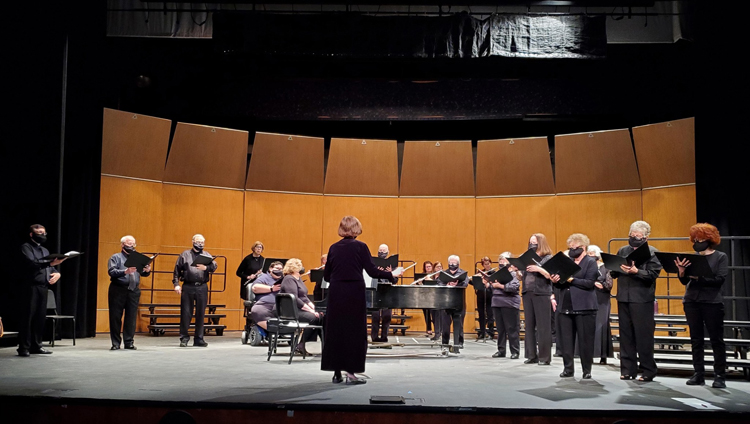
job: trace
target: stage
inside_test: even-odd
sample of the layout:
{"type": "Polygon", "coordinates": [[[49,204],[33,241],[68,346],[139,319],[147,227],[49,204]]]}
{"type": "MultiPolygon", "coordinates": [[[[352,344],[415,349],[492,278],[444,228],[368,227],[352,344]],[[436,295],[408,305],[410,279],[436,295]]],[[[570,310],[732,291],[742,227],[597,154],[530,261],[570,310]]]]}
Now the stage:
{"type": "MultiPolygon", "coordinates": [[[[711,375],[707,376],[707,387],[685,386],[690,370],[663,370],[652,383],[619,380],[619,368],[614,358],[609,365],[594,365],[592,380],[581,380],[578,362],[575,378],[559,378],[563,359],[554,357],[551,366],[525,365],[522,359],[491,358],[496,349],[494,342],[476,342],[470,334],[460,355],[443,356],[439,348],[419,347],[399,347],[369,350],[366,373],[370,378],[366,384],[355,386],[331,383],[331,373],[320,371],[320,356],[297,357],[288,365],[288,347],[280,346],[278,354],[266,362],[267,348],[240,344],[240,332],[228,332],[223,336],[207,336],[208,348],[180,348],[177,336],[136,335],[137,351],[109,351],[110,342],[106,333],[87,339],[57,341],[53,355],[33,355],[29,358],[18,357],[13,347],[0,348],[0,401],[6,414],[15,410],[12,405],[25,405],[25,416],[62,416],[76,412],[79,423],[87,407],[105,411],[117,411],[117,417],[123,418],[150,408],[166,411],[174,409],[193,411],[197,421],[201,410],[222,410],[225,416],[255,411],[259,414],[281,414],[287,417],[307,411],[324,420],[326,411],[348,411],[366,416],[385,412],[429,416],[478,415],[541,417],[579,417],[579,421],[611,422],[622,418],[659,421],[705,419],[737,420],[750,418],[750,383],[734,370],[728,374],[727,389],[710,389],[711,375]],[[401,405],[373,405],[369,398],[379,395],[402,396],[406,402],[401,405]]],[[[413,334],[418,343],[430,343],[422,334],[413,334]]],[[[319,342],[307,346],[312,353],[320,352],[319,342]]],[[[400,341],[414,344],[413,338],[401,336],[400,341]]]]}

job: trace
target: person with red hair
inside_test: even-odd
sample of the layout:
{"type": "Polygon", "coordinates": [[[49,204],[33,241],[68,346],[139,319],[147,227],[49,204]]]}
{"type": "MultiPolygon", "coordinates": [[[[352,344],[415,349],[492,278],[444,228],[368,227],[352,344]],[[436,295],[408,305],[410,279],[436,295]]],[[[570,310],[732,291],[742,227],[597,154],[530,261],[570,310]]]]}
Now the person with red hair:
{"type": "Polygon", "coordinates": [[[728,259],[726,254],[713,249],[720,243],[720,235],[718,230],[715,226],[705,223],[699,223],[690,227],[690,240],[693,244],[693,249],[700,254],[705,256],[713,273],[712,277],[702,277],[690,276],[686,274],[686,268],[690,265],[690,261],[686,258],[675,260],[678,270],[678,276],[681,283],[687,287],[683,299],[683,305],[690,332],[693,363],[695,374],[685,383],[689,385],[705,385],[704,342],[704,325],[708,332],[712,348],[714,360],[714,381],[711,387],[718,388],[725,388],[726,358],[726,348],[723,335],[724,306],[722,292],[722,286],[728,275],[728,259]]]}

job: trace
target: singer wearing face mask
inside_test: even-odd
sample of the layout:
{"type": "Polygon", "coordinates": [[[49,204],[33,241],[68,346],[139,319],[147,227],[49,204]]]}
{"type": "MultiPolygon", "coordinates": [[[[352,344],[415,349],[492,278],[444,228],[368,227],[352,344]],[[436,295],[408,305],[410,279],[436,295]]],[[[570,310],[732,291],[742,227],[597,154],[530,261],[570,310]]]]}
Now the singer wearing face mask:
{"type": "Polygon", "coordinates": [[[283,264],[279,261],[275,261],[270,264],[268,273],[262,274],[251,283],[251,289],[255,296],[255,302],[251,310],[251,318],[260,328],[267,329],[267,320],[275,315],[274,311],[275,305],[275,295],[280,289],[280,281],[283,276],[283,264]]]}
{"type": "MultiPolygon", "coordinates": [[[[388,332],[392,317],[392,309],[380,309],[372,312],[371,319],[371,338],[372,342],[388,342],[388,332]]],[[[389,253],[389,247],[385,244],[380,244],[378,251],[378,257],[384,259],[388,257],[389,253]]],[[[389,272],[393,270],[389,268],[385,269],[379,268],[380,270],[389,272]]],[[[386,279],[375,280],[377,281],[390,282],[386,279]]]]}
{"type": "Polygon", "coordinates": [[[528,248],[534,250],[541,259],[540,265],[529,265],[523,273],[522,300],[524,308],[525,326],[525,364],[551,365],[552,327],[551,319],[552,309],[551,302],[552,288],[550,280],[550,274],[541,266],[552,258],[551,249],[544,234],[537,233],[530,236],[528,248]]]}
{"type": "Polygon", "coordinates": [[[121,251],[113,255],[108,262],[108,273],[111,281],[108,291],[109,319],[111,346],[110,350],[119,350],[123,339],[125,349],[135,350],[134,338],[138,308],[141,293],[139,287],[141,275],[145,277],[150,275],[151,268],[150,264],[144,267],[141,273],[134,267],[126,267],[125,263],[131,253],[135,251],[136,241],[134,237],[127,235],[121,238],[121,251]],[[122,320],[124,311],[124,327],[122,320]],[[122,326],[122,339],[120,332],[122,326]]]}
{"type": "Polygon", "coordinates": [[[19,339],[18,356],[27,357],[31,354],[50,354],[53,352],[43,349],[42,344],[42,339],[46,317],[48,287],[59,281],[61,275],[54,267],[60,264],[63,260],[57,259],[50,262],[41,258],[49,256],[49,251],[41,245],[47,241],[47,235],[45,227],[39,224],[35,224],[30,227],[30,240],[21,246],[24,281],[23,282],[24,303],[22,305],[22,319],[19,331],[19,339]]]}
{"type": "Polygon", "coordinates": [[[521,274],[514,266],[510,265],[507,258],[511,257],[511,252],[504,252],[498,257],[500,267],[507,267],[514,279],[507,283],[503,284],[496,281],[492,283],[492,292],[491,305],[497,327],[498,336],[497,343],[497,352],[491,356],[494,358],[502,358],[506,356],[506,336],[509,344],[511,354],[509,359],[518,359],[520,352],[520,305],[521,301],[519,293],[520,283],[519,278],[521,274]]]}
{"type": "Polygon", "coordinates": [[[562,351],[564,370],[559,376],[565,378],[574,376],[574,357],[576,341],[578,342],[583,379],[590,379],[593,360],[596,324],[597,302],[595,291],[595,284],[598,273],[598,267],[595,259],[585,253],[590,241],[585,234],[576,233],[571,235],[567,240],[568,248],[568,255],[581,269],[565,281],[561,281],[559,275],[555,274],[551,275],[550,279],[559,289],[559,298],[557,303],[560,334],[557,336],[562,338],[562,351]]]}
{"type": "Polygon", "coordinates": [[[209,265],[193,264],[198,256],[212,256],[204,249],[205,239],[201,234],[197,234],[192,237],[193,248],[181,253],[175,265],[173,280],[175,292],[181,295],[180,342],[180,347],[186,347],[190,339],[189,332],[190,323],[193,317],[193,308],[195,308],[195,329],[193,346],[202,347],[207,347],[208,343],[203,340],[205,319],[205,311],[208,299],[208,289],[207,284],[210,278],[210,274],[216,271],[217,267],[216,261],[212,261],[209,265]],[[183,281],[182,288],[179,282],[183,281]]]}
{"type": "MultiPolygon", "coordinates": [[[[299,321],[308,323],[312,325],[319,325],[322,321],[323,315],[315,310],[315,306],[311,300],[307,297],[308,291],[301,279],[301,274],[304,274],[305,270],[301,260],[297,258],[290,258],[283,268],[283,273],[284,277],[281,283],[279,293],[289,293],[295,296],[297,304],[299,321]]],[[[306,342],[315,339],[317,330],[307,329],[303,331],[301,342],[297,345],[296,350],[305,355],[312,355],[306,351],[305,346],[306,342]]]]}
{"type": "MultiPolygon", "coordinates": [[[[442,344],[449,345],[451,324],[452,323],[454,332],[458,332],[460,345],[464,344],[464,337],[463,324],[466,313],[466,306],[465,302],[461,311],[459,321],[454,321],[454,317],[446,311],[441,311],[442,318],[441,322],[442,340],[442,344]]],[[[451,255],[448,259],[448,274],[459,276],[467,271],[460,268],[460,258],[456,255],[451,255]]],[[[468,287],[469,278],[467,274],[462,280],[457,280],[446,283],[440,282],[439,285],[444,285],[449,287],[464,288],[468,287]]]]}
{"type": "Polygon", "coordinates": [[[712,277],[698,277],[686,275],[686,268],[691,264],[687,258],[675,262],[678,267],[678,275],[680,282],[686,286],[686,291],[683,298],[683,305],[690,332],[693,363],[695,374],[685,383],[689,385],[705,385],[704,376],[705,371],[704,348],[704,325],[707,329],[714,357],[714,379],[712,387],[717,388],[725,388],[726,358],[726,348],[723,337],[724,327],[724,308],[722,292],[722,286],[728,275],[728,259],[726,254],[713,249],[720,243],[720,235],[718,230],[715,226],[705,223],[700,223],[690,227],[690,239],[693,243],[694,250],[700,254],[705,256],[713,274],[712,277]]]}
{"type": "MultiPolygon", "coordinates": [[[[612,278],[618,280],[617,287],[617,296],[619,320],[621,372],[620,379],[625,380],[635,379],[639,367],[644,371],[639,381],[649,382],[653,380],[657,372],[657,368],[654,358],[654,335],[655,325],[653,308],[655,299],[655,286],[656,280],[660,273],[662,266],[654,254],[656,250],[653,246],[649,246],[651,257],[647,262],[638,267],[626,265],[622,265],[620,271],[610,271],[612,278]]],[[[629,244],[618,249],[617,255],[625,257],[648,240],[651,230],[650,225],[644,221],[636,221],[631,224],[629,232],[629,244]]]]}

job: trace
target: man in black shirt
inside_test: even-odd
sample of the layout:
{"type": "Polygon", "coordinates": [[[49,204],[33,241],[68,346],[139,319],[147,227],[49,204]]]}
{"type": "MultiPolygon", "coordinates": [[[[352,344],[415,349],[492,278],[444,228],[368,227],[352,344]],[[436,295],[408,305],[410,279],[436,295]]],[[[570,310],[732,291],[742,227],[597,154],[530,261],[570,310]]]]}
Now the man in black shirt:
{"type": "Polygon", "coordinates": [[[51,354],[51,351],[45,350],[42,346],[42,338],[46,316],[48,287],[59,281],[61,275],[54,267],[60,264],[65,259],[56,259],[51,261],[42,258],[49,256],[49,251],[41,245],[47,241],[47,236],[45,226],[35,224],[30,227],[30,240],[21,246],[24,277],[22,282],[25,302],[22,306],[22,325],[19,331],[19,339],[18,356],[27,357],[31,354],[51,354]]]}
{"type": "Polygon", "coordinates": [[[135,251],[136,241],[132,236],[128,235],[121,238],[121,251],[113,255],[108,262],[108,272],[111,282],[108,292],[110,334],[112,345],[110,350],[119,350],[121,341],[120,329],[123,329],[124,349],[135,350],[134,341],[134,336],[136,328],[137,310],[141,294],[139,286],[141,276],[146,276],[150,275],[151,268],[150,264],[146,266],[140,272],[134,267],[126,267],[125,263],[131,253],[135,251]],[[123,311],[125,318],[124,328],[122,324],[123,311]]]}
{"type": "Polygon", "coordinates": [[[218,267],[214,260],[209,265],[193,264],[198,256],[211,256],[208,252],[203,250],[205,243],[205,239],[201,234],[197,234],[192,237],[193,248],[182,252],[175,265],[173,283],[176,292],[181,295],[180,343],[180,347],[186,347],[189,340],[189,328],[193,315],[193,308],[195,308],[195,329],[193,346],[205,347],[209,344],[203,340],[205,315],[208,297],[208,289],[207,284],[211,275],[218,267]],[[183,281],[182,288],[178,282],[183,281]]]}

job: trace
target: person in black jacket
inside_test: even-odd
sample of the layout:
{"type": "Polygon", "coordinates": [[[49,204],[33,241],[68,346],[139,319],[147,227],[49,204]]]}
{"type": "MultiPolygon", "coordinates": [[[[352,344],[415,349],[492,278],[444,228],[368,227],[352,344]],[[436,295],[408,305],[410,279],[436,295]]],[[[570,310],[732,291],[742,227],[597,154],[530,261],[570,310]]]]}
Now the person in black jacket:
{"type": "Polygon", "coordinates": [[[705,223],[699,223],[690,228],[690,237],[695,251],[705,256],[711,268],[713,275],[709,277],[700,277],[692,276],[686,273],[686,268],[690,266],[690,261],[686,258],[675,262],[678,267],[680,282],[687,286],[683,299],[683,305],[690,332],[693,363],[695,374],[685,383],[689,385],[705,385],[704,376],[705,371],[704,348],[704,325],[708,332],[712,348],[714,360],[714,381],[711,387],[718,388],[725,388],[726,356],[726,348],[723,336],[724,303],[721,289],[728,275],[728,259],[726,254],[714,249],[720,242],[720,235],[718,230],[715,226],[705,223]]]}
{"type": "Polygon", "coordinates": [[[121,341],[124,341],[124,349],[137,350],[134,344],[138,307],[141,295],[140,286],[140,276],[149,277],[151,270],[151,264],[146,265],[140,272],[134,267],[125,267],[126,263],[130,254],[135,251],[136,241],[133,236],[127,235],[121,238],[121,251],[112,255],[108,262],[108,273],[111,282],[108,291],[108,297],[110,332],[111,345],[110,350],[119,350],[121,341]],[[121,327],[123,329],[121,338],[120,331],[121,327]],[[124,314],[124,326],[123,323],[123,312],[124,314]]]}
{"type": "MultiPolygon", "coordinates": [[[[524,270],[522,280],[522,298],[525,324],[525,358],[524,364],[550,365],[552,340],[552,309],[551,302],[552,288],[550,280],[550,275],[543,267],[536,265],[530,265],[524,270]]],[[[536,233],[530,237],[528,247],[534,250],[541,259],[540,266],[552,258],[551,249],[544,234],[536,233]]]]}
{"type": "Polygon", "coordinates": [[[262,273],[263,264],[265,259],[261,254],[265,248],[262,242],[257,241],[252,245],[252,253],[244,258],[238,267],[236,274],[240,279],[240,286],[241,298],[245,299],[245,289],[248,285],[253,283],[262,273]]]}
{"type": "Polygon", "coordinates": [[[596,261],[585,253],[590,242],[587,236],[576,232],[567,238],[568,255],[581,269],[575,274],[564,281],[560,281],[560,276],[556,274],[551,275],[550,279],[559,289],[556,294],[560,297],[556,299],[557,305],[560,332],[557,336],[562,338],[562,352],[564,369],[560,377],[574,377],[574,357],[576,341],[578,342],[583,379],[590,379],[593,360],[597,305],[596,295],[594,291],[598,270],[596,261]]]}
{"type": "MultiPolygon", "coordinates": [[[[637,267],[633,264],[622,265],[620,271],[610,271],[612,278],[618,280],[617,288],[620,340],[621,380],[628,380],[636,378],[639,367],[644,371],[639,381],[649,382],[653,380],[657,372],[657,368],[654,358],[654,335],[655,325],[653,308],[655,299],[655,288],[656,280],[662,270],[662,266],[654,254],[656,250],[653,246],[649,246],[651,257],[647,262],[637,267]]],[[[651,230],[650,225],[644,221],[635,221],[630,225],[628,245],[621,247],[616,254],[624,258],[648,240],[651,230]]]]}

